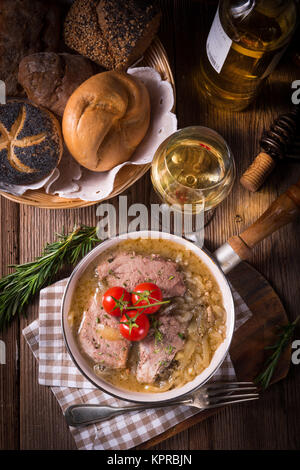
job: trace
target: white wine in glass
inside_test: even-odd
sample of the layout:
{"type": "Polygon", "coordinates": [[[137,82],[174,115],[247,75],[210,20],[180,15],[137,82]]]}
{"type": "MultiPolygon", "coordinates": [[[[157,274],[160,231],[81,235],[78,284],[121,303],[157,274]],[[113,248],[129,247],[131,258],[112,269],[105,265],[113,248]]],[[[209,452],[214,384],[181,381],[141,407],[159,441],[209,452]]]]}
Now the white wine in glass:
{"type": "Polygon", "coordinates": [[[206,212],[211,211],[228,195],[232,188],[235,176],[235,165],[232,153],[224,139],[212,129],[200,126],[185,128],[176,132],[164,141],[157,150],[152,163],[151,176],[154,189],[163,202],[183,210],[185,204],[189,204],[194,214],[199,206],[206,212]]]}

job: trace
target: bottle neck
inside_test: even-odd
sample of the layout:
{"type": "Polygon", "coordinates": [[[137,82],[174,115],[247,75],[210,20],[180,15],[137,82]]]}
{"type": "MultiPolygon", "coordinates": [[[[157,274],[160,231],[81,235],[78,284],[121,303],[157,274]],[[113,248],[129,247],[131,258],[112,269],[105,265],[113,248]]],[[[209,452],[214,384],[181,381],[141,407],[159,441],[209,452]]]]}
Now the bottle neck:
{"type": "Polygon", "coordinates": [[[226,33],[233,41],[240,42],[243,35],[247,39],[247,43],[253,42],[255,48],[260,48],[259,43],[264,44],[263,48],[268,48],[270,43],[270,48],[282,47],[288,41],[296,27],[298,14],[295,0],[220,0],[219,7],[219,14],[221,23],[226,33]]]}
{"type": "Polygon", "coordinates": [[[231,17],[236,20],[242,20],[248,16],[254,9],[258,9],[262,12],[268,12],[275,15],[279,14],[283,10],[287,8],[292,4],[298,3],[298,0],[294,1],[295,0],[220,0],[220,7],[226,9],[231,17]]]}
{"type": "Polygon", "coordinates": [[[243,19],[250,14],[253,9],[257,3],[256,0],[247,0],[241,1],[228,2],[230,3],[230,14],[233,19],[243,19]]]}

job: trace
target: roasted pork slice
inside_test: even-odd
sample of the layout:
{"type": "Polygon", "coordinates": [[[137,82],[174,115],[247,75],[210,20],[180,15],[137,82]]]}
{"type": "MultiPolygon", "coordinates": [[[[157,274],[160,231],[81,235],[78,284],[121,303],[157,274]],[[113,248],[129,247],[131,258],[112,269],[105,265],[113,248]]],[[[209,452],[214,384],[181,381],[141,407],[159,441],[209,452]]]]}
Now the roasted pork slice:
{"type": "Polygon", "coordinates": [[[150,384],[154,382],[159,375],[163,373],[173,360],[177,352],[183,348],[185,343],[184,336],[186,332],[186,328],[187,324],[180,323],[177,317],[173,313],[167,314],[166,313],[160,315],[155,319],[147,336],[145,339],[139,342],[139,359],[136,372],[137,382],[150,384]]]}
{"type": "Polygon", "coordinates": [[[172,261],[164,259],[158,255],[145,256],[131,252],[132,253],[120,253],[104,262],[98,266],[97,270],[100,280],[105,279],[109,287],[118,285],[124,287],[131,292],[137,284],[145,282],[151,282],[156,284],[162,291],[163,297],[167,298],[184,295],[186,289],[185,286],[182,273],[177,270],[177,264],[172,261]]]}
{"type": "Polygon", "coordinates": [[[101,304],[101,299],[96,295],[91,299],[88,310],[84,312],[78,335],[80,345],[85,354],[98,364],[104,367],[115,369],[125,368],[130,346],[130,342],[121,335],[119,329],[119,322],[117,318],[107,314],[104,310],[101,304]]]}

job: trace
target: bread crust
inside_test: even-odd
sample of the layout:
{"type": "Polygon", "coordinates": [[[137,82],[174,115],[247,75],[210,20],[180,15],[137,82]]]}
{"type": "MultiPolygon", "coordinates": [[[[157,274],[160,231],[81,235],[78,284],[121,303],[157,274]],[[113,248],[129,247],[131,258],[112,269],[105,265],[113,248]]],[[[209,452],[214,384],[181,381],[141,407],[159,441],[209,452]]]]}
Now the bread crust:
{"type": "Polygon", "coordinates": [[[39,181],[48,176],[59,163],[63,152],[63,144],[60,124],[54,115],[46,109],[32,104],[22,100],[11,100],[5,104],[0,106],[0,181],[7,183],[21,185],[31,184],[39,181]]]}
{"type": "Polygon", "coordinates": [[[100,0],[97,6],[98,21],[102,32],[108,43],[108,48],[115,61],[115,69],[121,70],[125,70],[132,64],[142,57],[143,53],[150,45],[159,27],[161,16],[161,12],[156,1],[140,0],[126,0],[126,2],[121,2],[117,0],[100,0]]]}
{"type": "Polygon", "coordinates": [[[6,85],[6,94],[11,97],[20,96],[24,93],[17,80],[18,70],[19,63],[24,56],[40,51],[53,51],[57,50],[59,44],[61,12],[60,7],[50,1],[24,0],[0,0],[0,79],[4,81],[6,85]]]}
{"type": "Polygon", "coordinates": [[[94,67],[93,63],[83,56],[65,53],[58,54],[54,53],[36,53],[23,58],[19,66],[18,80],[24,88],[29,99],[37,105],[46,107],[56,114],[62,116],[68,99],[76,88],[87,79],[94,74],[94,67]]]}
{"type": "Polygon", "coordinates": [[[71,154],[81,165],[93,171],[101,172],[110,170],[117,165],[129,160],[137,147],[144,137],[148,129],[150,121],[150,100],[147,88],[141,81],[124,72],[110,71],[95,75],[82,84],[72,95],[68,101],[64,112],[62,126],[65,142],[71,154]]]}
{"type": "Polygon", "coordinates": [[[125,70],[140,58],[151,43],[159,27],[161,15],[157,0],[129,0],[125,1],[113,0],[75,0],[68,13],[64,25],[64,38],[67,45],[72,49],[89,58],[109,70],[125,70]]]}
{"type": "Polygon", "coordinates": [[[96,8],[99,0],[75,0],[68,12],[64,24],[64,39],[67,46],[86,57],[107,69],[113,69],[115,65],[113,58],[109,51],[107,41],[103,34],[99,25],[96,8]]]}

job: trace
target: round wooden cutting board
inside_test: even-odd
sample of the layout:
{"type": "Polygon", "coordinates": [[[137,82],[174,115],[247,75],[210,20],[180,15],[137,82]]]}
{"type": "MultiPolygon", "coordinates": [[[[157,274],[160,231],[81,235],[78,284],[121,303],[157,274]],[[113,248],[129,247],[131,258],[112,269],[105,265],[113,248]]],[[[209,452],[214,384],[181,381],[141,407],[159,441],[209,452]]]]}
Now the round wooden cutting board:
{"type": "MultiPolygon", "coordinates": [[[[102,201],[95,201],[89,202],[78,199],[72,199],[62,198],[56,195],[46,194],[43,188],[36,190],[28,190],[23,196],[17,196],[4,192],[0,191],[0,194],[8,199],[18,203],[50,209],[69,209],[83,207],[97,204],[102,201]]],[[[144,54],[143,59],[136,65],[143,67],[147,66],[156,69],[160,74],[163,80],[167,80],[172,84],[175,98],[175,85],[172,73],[166,52],[162,44],[158,38],[155,38],[150,46],[144,54]]],[[[152,164],[144,165],[128,165],[122,168],[116,176],[114,188],[111,194],[102,200],[108,199],[118,195],[127,189],[146,173],[152,164]]]]}
{"type": "MultiPolygon", "coordinates": [[[[262,369],[270,351],[265,350],[265,347],[274,344],[278,339],[278,326],[285,325],[288,321],[287,315],[283,306],[278,296],[266,279],[255,269],[244,261],[226,276],[241,296],[251,311],[253,316],[234,333],[232,343],[230,349],[230,356],[235,368],[236,373],[238,380],[245,381],[252,381],[262,369]]],[[[147,449],[206,419],[216,413],[223,408],[217,408],[210,410],[202,411],[152,439],[138,447],[140,449],[147,449]]],[[[289,369],[291,353],[290,347],[285,350],[280,359],[271,383],[274,383],[286,377],[289,369]]]]}

